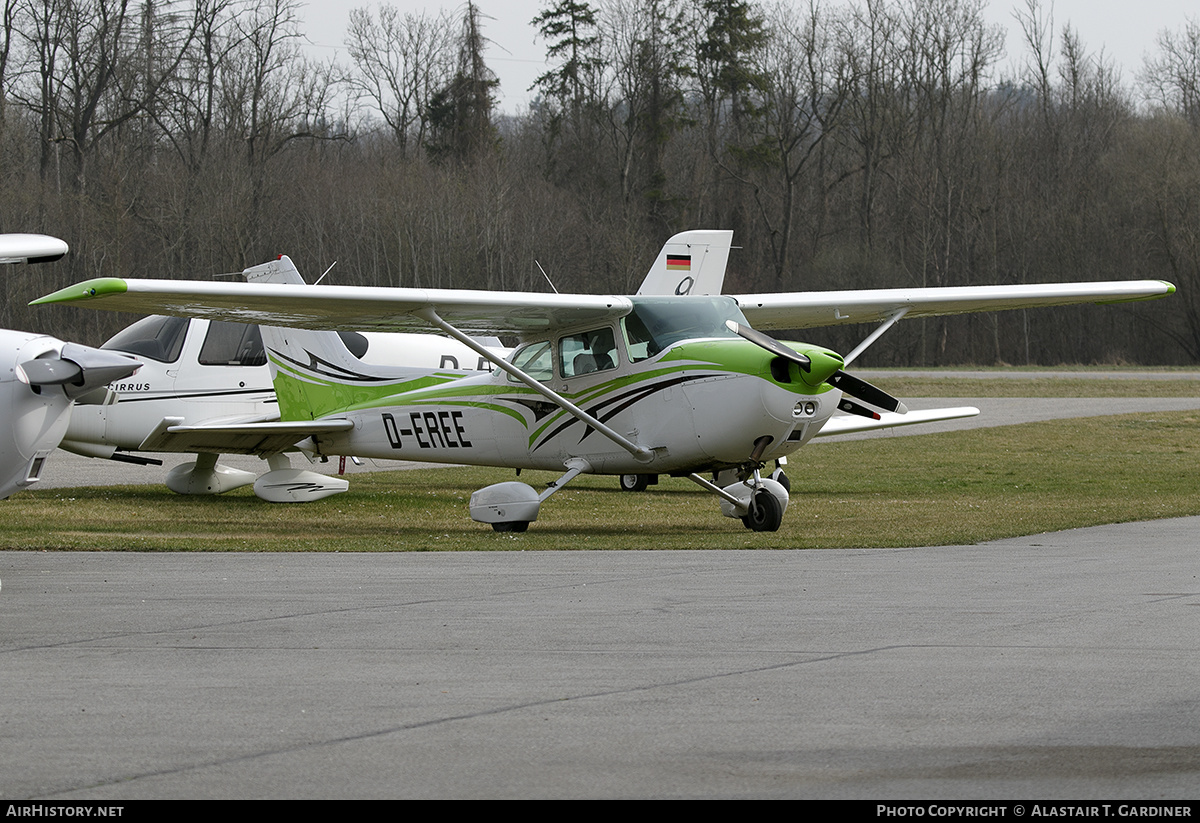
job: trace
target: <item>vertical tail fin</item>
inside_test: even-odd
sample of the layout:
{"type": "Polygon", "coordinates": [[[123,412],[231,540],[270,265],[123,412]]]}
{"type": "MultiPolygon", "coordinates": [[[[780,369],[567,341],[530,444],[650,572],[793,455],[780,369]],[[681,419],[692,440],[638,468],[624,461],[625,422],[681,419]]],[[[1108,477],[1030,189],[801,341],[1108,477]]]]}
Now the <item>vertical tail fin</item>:
{"type": "Polygon", "coordinates": [[[732,239],[732,230],[693,230],[674,235],[665,244],[638,291],[638,295],[721,295],[732,239]]]}
{"type": "MultiPolygon", "coordinates": [[[[382,366],[365,363],[354,355],[337,332],[261,326],[261,331],[282,420],[287,421],[316,419],[404,391],[442,382],[453,378],[424,369],[382,366]]],[[[246,269],[243,273],[248,282],[303,284],[303,279],[289,257],[282,256],[276,260],[246,269]]]]}
{"type": "Polygon", "coordinates": [[[288,256],[282,255],[276,259],[243,270],[242,275],[247,282],[291,284],[298,285],[304,285],[304,280],[288,256]]]}

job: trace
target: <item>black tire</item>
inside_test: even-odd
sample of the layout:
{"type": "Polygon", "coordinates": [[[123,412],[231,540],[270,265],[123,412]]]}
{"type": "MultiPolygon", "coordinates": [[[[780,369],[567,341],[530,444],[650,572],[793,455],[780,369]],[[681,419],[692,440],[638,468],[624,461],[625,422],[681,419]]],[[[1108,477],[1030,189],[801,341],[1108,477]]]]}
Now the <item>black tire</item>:
{"type": "Polygon", "coordinates": [[[649,486],[649,475],[643,474],[624,474],[619,477],[620,486],[623,491],[636,492],[642,492],[649,486]]]}
{"type": "Polygon", "coordinates": [[[761,532],[773,532],[779,529],[782,521],[783,511],[778,501],[768,490],[761,489],[755,493],[750,512],[745,516],[741,518],[744,525],[751,530],[761,532]]]}
{"type": "Polygon", "coordinates": [[[493,523],[492,525],[495,532],[509,533],[510,532],[522,533],[527,531],[529,525],[529,521],[509,521],[511,522],[493,523]]]}
{"type": "Polygon", "coordinates": [[[773,476],[772,478],[781,484],[785,490],[790,494],[791,490],[791,486],[790,481],[787,476],[782,470],[778,470],[773,476]]]}

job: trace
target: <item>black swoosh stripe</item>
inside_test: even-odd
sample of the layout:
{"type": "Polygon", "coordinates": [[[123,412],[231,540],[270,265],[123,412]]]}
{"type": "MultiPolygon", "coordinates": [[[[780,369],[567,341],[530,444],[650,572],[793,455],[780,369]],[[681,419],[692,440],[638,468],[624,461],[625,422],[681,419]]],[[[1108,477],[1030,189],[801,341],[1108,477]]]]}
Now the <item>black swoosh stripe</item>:
{"type": "Polygon", "coordinates": [[[289,357],[275,349],[270,349],[272,354],[302,370],[308,370],[322,377],[333,378],[338,378],[360,383],[389,383],[405,379],[397,377],[378,377],[357,373],[325,361],[306,349],[304,350],[310,359],[307,364],[297,359],[289,357]]]}
{"type": "MultiPolygon", "coordinates": [[[[711,378],[716,375],[710,373],[696,376],[680,376],[663,381],[650,387],[637,387],[605,400],[585,411],[605,423],[621,411],[655,394],[672,387],[711,378]],[[615,403],[621,403],[618,407],[612,410],[602,417],[596,412],[615,403]]],[[[570,419],[542,437],[539,443],[533,447],[534,452],[570,426],[583,421],[571,415],[570,419]]],[[[581,443],[595,429],[584,423],[586,430],[578,442],[581,443]]]]}

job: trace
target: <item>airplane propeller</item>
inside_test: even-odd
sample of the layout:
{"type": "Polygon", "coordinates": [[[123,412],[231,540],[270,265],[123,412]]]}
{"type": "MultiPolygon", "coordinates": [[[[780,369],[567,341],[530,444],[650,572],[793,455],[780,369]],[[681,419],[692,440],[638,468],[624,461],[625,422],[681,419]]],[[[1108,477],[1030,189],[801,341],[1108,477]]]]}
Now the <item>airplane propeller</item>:
{"type": "MultiPolygon", "coordinates": [[[[908,409],[900,400],[867,382],[838,369],[826,381],[848,395],[889,412],[907,413],[908,409]]],[[[770,352],[798,364],[803,371],[808,372],[811,368],[811,359],[767,335],[759,331],[731,320],[726,320],[726,327],[736,334],[770,352]]],[[[873,412],[851,401],[843,400],[839,407],[844,411],[869,417],[878,417],[873,412]]]]}
{"type": "Polygon", "coordinates": [[[66,342],[58,356],[42,356],[17,365],[16,374],[20,381],[37,387],[55,385],[61,386],[68,398],[75,398],[111,382],[132,375],[141,367],[141,363],[132,357],[114,352],[66,342]]]}
{"type": "Polygon", "coordinates": [[[725,324],[730,331],[774,354],[798,364],[803,372],[808,372],[811,367],[811,361],[809,357],[794,350],[762,332],[728,319],[725,324]]]}
{"type": "Polygon", "coordinates": [[[861,379],[853,376],[839,369],[827,381],[836,388],[869,404],[888,411],[903,414],[907,413],[908,409],[901,401],[880,389],[861,379]]]}

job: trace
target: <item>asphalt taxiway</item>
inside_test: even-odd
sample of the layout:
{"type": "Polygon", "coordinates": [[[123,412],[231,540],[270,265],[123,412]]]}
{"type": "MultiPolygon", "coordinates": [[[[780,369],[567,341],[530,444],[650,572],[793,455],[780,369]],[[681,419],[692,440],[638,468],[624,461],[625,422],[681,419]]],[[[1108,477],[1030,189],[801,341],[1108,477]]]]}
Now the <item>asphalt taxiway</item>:
{"type": "Polygon", "coordinates": [[[594,797],[1061,798],[1194,798],[1200,785],[1200,518],[1109,526],[970,546],[913,549],[780,552],[523,552],[399,554],[264,554],[0,553],[0,677],[5,704],[0,729],[0,798],[13,799],[594,797]]]}
{"type": "MultiPolygon", "coordinates": [[[[7,800],[180,798],[777,797],[921,799],[1196,798],[1200,780],[1200,517],[1099,527],[969,546],[885,550],[689,552],[528,552],[396,554],[177,554],[0,552],[0,796],[7,800]]],[[[1139,405],[1147,414],[1175,406],[1139,405]]]]}

